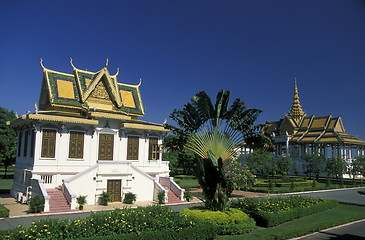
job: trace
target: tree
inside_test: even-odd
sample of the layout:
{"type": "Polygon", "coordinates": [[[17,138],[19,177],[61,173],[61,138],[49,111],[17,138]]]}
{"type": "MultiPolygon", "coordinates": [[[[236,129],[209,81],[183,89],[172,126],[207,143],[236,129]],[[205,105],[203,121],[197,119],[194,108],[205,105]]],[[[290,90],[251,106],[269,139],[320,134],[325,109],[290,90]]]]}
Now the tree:
{"type": "Polygon", "coordinates": [[[8,166],[15,163],[16,153],[16,146],[17,138],[15,130],[13,129],[8,125],[7,126],[7,121],[10,121],[16,118],[14,112],[12,111],[8,111],[7,109],[0,107],[0,163],[5,166],[5,174],[6,176],[8,166]]]}
{"type": "Polygon", "coordinates": [[[246,161],[247,165],[254,174],[258,174],[258,173],[262,174],[266,173],[267,175],[275,173],[276,167],[274,160],[273,154],[269,152],[265,151],[257,150],[247,156],[246,161]]]}
{"type": "Polygon", "coordinates": [[[325,170],[326,166],[326,162],[325,157],[321,154],[316,153],[318,154],[307,154],[304,156],[304,160],[306,164],[306,173],[308,174],[312,174],[312,173],[316,176],[316,180],[320,179],[319,178],[320,173],[321,173],[325,170]]]}
{"type": "Polygon", "coordinates": [[[257,109],[247,109],[241,99],[236,99],[229,108],[229,102],[230,92],[222,90],[218,92],[214,107],[208,95],[204,92],[199,92],[192,98],[190,103],[186,103],[182,110],[174,110],[170,117],[177,123],[178,127],[166,126],[173,130],[177,135],[181,135],[186,141],[185,147],[189,149],[201,157],[196,159],[196,174],[206,200],[205,204],[207,208],[214,210],[225,210],[228,197],[228,190],[229,180],[226,174],[225,169],[229,161],[236,158],[235,146],[241,143],[246,139],[256,137],[266,137],[261,133],[256,131],[262,126],[253,124],[261,111],[257,109]]]}
{"type": "Polygon", "coordinates": [[[336,177],[337,181],[337,183],[339,178],[342,180],[344,174],[346,173],[348,165],[346,161],[342,158],[338,156],[339,157],[330,158],[327,160],[326,169],[328,175],[334,177],[336,177]]]}
{"type": "Polygon", "coordinates": [[[238,161],[231,161],[228,166],[226,172],[227,175],[232,183],[235,190],[245,189],[246,190],[253,186],[253,185],[255,181],[255,177],[250,171],[247,165],[243,164],[238,161]]]}
{"type": "Polygon", "coordinates": [[[280,175],[281,173],[282,178],[288,174],[291,169],[293,169],[293,161],[290,157],[282,156],[277,156],[275,159],[276,166],[276,170],[280,175]]]}
{"type": "Polygon", "coordinates": [[[170,167],[171,173],[175,175],[181,172],[185,175],[190,175],[194,174],[195,164],[195,160],[196,156],[193,152],[183,147],[187,140],[181,139],[181,136],[175,135],[169,135],[164,138],[164,142],[163,147],[165,151],[163,154],[163,159],[170,162],[170,167]]]}
{"type": "Polygon", "coordinates": [[[362,183],[362,179],[365,175],[365,156],[358,156],[357,158],[353,159],[353,161],[351,163],[350,173],[352,174],[354,182],[357,175],[362,175],[361,179],[361,183],[362,183]]]}

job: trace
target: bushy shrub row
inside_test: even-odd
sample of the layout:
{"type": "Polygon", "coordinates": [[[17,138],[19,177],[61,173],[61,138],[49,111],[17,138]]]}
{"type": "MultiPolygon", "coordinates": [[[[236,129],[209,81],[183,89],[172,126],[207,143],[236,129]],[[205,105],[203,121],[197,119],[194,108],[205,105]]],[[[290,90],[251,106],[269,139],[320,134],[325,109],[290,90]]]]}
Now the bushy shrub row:
{"type": "Polygon", "coordinates": [[[0,204],[0,218],[4,218],[9,216],[9,209],[4,206],[5,205],[0,204]]]}
{"type": "Polygon", "coordinates": [[[290,197],[274,198],[263,199],[251,198],[241,199],[232,203],[232,206],[236,207],[250,214],[250,216],[254,218],[258,226],[270,227],[299,218],[305,216],[318,212],[333,208],[338,205],[338,201],[332,200],[325,200],[321,198],[312,198],[300,196],[288,196],[290,197]]]}
{"type": "Polygon", "coordinates": [[[255,221],[251,218],[245,213],[237,209],[232,208],[224,212],[216,211],[212,211],[205,209],[184,209],[181,213],[186,216],[190,216],[198,219],[204,221],[206,221],[215,225],[217,229],[217,233],[220,235],[231,235],[242,234],[247,233],[253,230],[255,226],[255,221]]]}
{"type": "Polygon", "coordinates": [[[195,218],[182,215],[178,212],[174,212],[165,207],[159,206],[151,206],[147,207],[141,207],[134,209],[117,209],[112,211],[92,213],[87,217],[83,219],[69,220],[61,220],[51,219],[43,220],[33,223],[30,227],[22,228],[18,228],[10,233],[5,239],[31,239],[35,238],[44,239],[71,239],[87,237],[91,237],[128,234],[132,233],[139,235],[145,232],[151,231],[151,232],[163,230],[167,230],[175,232],[179,232],[187,228],[191,228],[199,225],[200,221],[195,218]]]}
{"type": "MultiPolygon", "coordinates": [[[[273,181],[272,184],[273,187],[290,187],[291,184],[294,184],[296,186],[311,186],[313,182],[312,180],[302,180],[300,181],[287,182],[277,181],[273,181]]],[[[254,186],[257,187],[269,187],[269,182],[265,182],[267,181],[263,182],[256,182],[254,186]]]]}
{"type": "Polygon", "coordinates": [[[177,240],[181,239],[188,240],[213,239],[217,236],[217,228],[213,224],[205,222],[199,222],[195,226],[187,228],[182,229],[178,231],[173,231],[166,229],[161,230],[157,231],[151,231],[136,233],[125,234],[94,237],[86,238],[79,238],[74,240],[136,240],[134,239],[143,240],[154,240],[158,239],[169,240],[177,240]]]}

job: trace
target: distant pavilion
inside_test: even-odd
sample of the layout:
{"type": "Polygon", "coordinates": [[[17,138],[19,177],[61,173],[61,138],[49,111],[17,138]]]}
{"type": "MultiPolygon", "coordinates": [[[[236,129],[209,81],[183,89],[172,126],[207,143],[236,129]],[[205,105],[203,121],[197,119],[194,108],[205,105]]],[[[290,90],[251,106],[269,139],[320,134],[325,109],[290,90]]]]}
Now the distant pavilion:
{"type": "Polygon", "coordinates": [[[358,156],[365,155],[365,141],[361,140],[354,136],[346,133],[341,116],[335,117],[331,115],[317,117],[313,115],[307,117],[300,103],[297,84],[295,79],[294,88],[294,95],[292,104],[289,113],[278,121],[270,122],[262,130],[271,133],[274,137],[274,152],[276,155],[289,156],[297,162],[298,171],[303,173],[304,169],[303,157],[307,154],[319,153],[325,156],[326,159],[339,156],[350,162],[358,156]]]}

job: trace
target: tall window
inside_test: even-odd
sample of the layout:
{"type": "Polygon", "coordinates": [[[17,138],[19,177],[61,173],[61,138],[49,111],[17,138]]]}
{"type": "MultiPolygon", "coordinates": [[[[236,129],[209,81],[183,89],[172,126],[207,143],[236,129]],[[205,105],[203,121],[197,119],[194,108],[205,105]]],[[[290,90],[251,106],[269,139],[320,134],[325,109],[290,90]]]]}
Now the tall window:
{"type": "Polygon", "coordinates": [[[147,159],[152,160],[159,160],[159,153],[158,138],[150,138],[149,141],[149,158],[147,159]]]}
{"type": "Polygon", "coordinates": [[[24,135],[25,140],[24,141],[24,145],[23,156],[25,157],[27,156],[28,144],[28,138],[29,136],[28,131],[25,131],[25,137],[24,135]]]}
{"type": "Polygon", "coordinates": [[[31,150],[30,155],[30,157],[34,157],[35,145],[35,141],[36,133],[33,131],[31,131],[31,147],[30,152],[31,150]]]}
{"type": "Polygon", "coordinates": [[[18,151],[17,155],[20,156],[21,156],[21,152],[22,140],[22,132],[19,133],[18,144],[18,151]]]}
{"type": "Polygon", "coordinates": [[[113,153],[114,139],[114,135],[110,134],[100,134],[99,137],[99,154],[98,159],[101,160],[113,160],[113,153]]]}
{"type": "Polygon", "coordinates": [[[56,135],[56,130],[43,129],[42,142],[42,146],[41,157],[50,158],[55,158],[55,153],[56,135]]]}
{"type": "Polygon", "coordinates": [[[81,159],[83,158],[84,144],[84,133],[82,132],[71,131],[70,133],[69,150],[69,158],[77,158],[81,159]]]}
{"type": "Polygon", "coordinates": [[[138,160],[139,144],[139,137],[137,136],[128,136],[127,151],[127,160],[138,160]]]}

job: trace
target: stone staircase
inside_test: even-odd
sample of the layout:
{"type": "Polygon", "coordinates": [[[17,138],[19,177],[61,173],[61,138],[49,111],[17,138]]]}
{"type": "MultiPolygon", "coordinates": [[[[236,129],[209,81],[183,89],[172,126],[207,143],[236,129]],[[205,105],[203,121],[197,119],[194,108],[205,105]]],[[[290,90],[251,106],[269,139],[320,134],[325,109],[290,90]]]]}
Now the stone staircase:
{"type": "Polygon", "coordinates": [[[72,211],[69,204],[68,205],[67,201],[62,192],[61,189],[57,188],[53,189],[47,189],[47,192],[50,197],[51,197],[49,202],[50,208],[50,213],[67,212],[68,212],[72,211]]]}
{"type": "Polygon", "coordinates": [[[168,192],[168,202],[166,204],[182,203],[186,201],[181,201],[179,197],[174,193],[173,192],[169,187],[165,186],[163,186],[166,190],[170,190],[168,192]]]}

